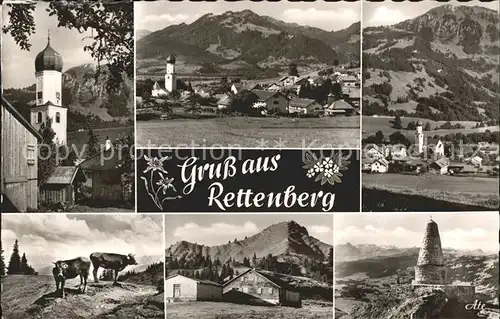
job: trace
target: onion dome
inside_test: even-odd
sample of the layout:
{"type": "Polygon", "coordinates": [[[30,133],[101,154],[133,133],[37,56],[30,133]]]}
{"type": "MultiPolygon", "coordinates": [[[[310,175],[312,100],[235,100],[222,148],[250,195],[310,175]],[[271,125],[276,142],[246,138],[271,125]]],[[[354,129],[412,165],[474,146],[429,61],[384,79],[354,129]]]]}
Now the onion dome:
{"type": "Polygon", "coordinates": [[[418,120],[416,124],[416,126],[423,126],[423,122],[420,120],[418,120]]]}
{"type": "Polygon", "coordinates": [[[166,60],[167,63],[172,63],[173,65],[176,61],[175,56],[171,55],[169,55],[166,60]]]}
{"type": "Polygon", "coordinates": [[[63,61],[61,55],[50,46],[50,37],[49,35],[47,45],[44,50],[43,50],[36,56],[35,63],[35,68],[36,72],[48,70],[53,70],[61,72],[63,65],[63,61]]]}

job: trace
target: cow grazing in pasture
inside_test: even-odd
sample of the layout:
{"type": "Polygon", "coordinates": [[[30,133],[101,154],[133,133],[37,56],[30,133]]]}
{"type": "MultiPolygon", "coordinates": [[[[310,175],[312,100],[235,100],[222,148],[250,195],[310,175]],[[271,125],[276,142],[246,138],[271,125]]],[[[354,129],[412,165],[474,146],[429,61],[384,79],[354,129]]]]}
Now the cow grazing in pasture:
{"type": "Polygon", "coordinates": [[[86,291],[87,285],[87,281],[89,274],[90,270],[91,262],[88,258],[84,257],[79,257],[72,259],[53,262],[54,266],[52,271],[56,284],[56,289],[61,290],[63,299],[65,297],[65,293],[64,288],[66,279],[73,279],[80,275],[80,285],[77,287],[80,291],[83,284],[83,293],[87,292],[86,291]]]}
{"type": "Polygon", "coordinates": [[[123,270],[126,266],[131,265],[138,265],[133,254],[124,255],[112,253],[103,253],[95,252],[90,255],[90,259],[93,266],[93,270],[94,282],[99,282],[97,276],[98,268],[101,267],[107,269],[111,269],[115,271],[114,278],[114,283],[118,282],[117,281],[118,272],[123,270]]]}

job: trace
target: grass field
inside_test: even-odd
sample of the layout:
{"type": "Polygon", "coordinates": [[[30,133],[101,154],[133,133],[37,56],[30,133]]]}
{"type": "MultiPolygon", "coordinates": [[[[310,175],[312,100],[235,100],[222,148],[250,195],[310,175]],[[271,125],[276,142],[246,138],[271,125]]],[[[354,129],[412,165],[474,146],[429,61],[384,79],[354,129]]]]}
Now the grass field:
{"type": "Polygon", "coordinates": [[[166,305],[167,319],[264,319],[262,318],[271,319],[333,319],[333,306],[331,302],[322,306],[318,305],[306,305],[301,308],[281,307],[271,307],[243,305],[221,302],[179,302],[177,303],[169,303],[166,305]]]}
{"type": "Polygon", "coordinates": [[[136,138],[138,147],[157,147],[161,145],[165,147],[186,147],[194,144],[210,147],[247,147],[270,148],[309,148],[316,147],[333,148],[337,147],[350,148],[359,148],[359,116],[349,117],[305,118],[301,119],[283,118],[269,118],[235,117],[205,119],[201,120],[195,119],[155,120],[137,122],[137,134],[136,138]],[[258,142],[263,139],[268,143],[263,145],[258,142]]]}
{"type": "Polygon", "coordinates": [[[65,298],[61,298],[60,292],[56,292],[53,276],[37,276],[9,275],[3,281],[1,300],[3,319],[78,319],[87,318],[102,319],[109,318],[164,319],[164,294],[156,294],[157,290],[155,286],[121,283],[114,285],[110,282],[103,281],[99,283],[89,282],[86,293],[82,293],[77,290],[80,279],[72,279],[67,281],[65,290],[67,294],[65,298]]]}
{"type": "Polygon", "coordinates": [[[498,207],[498,198],[499,194],[498,187],[499,182],[497,178],[476,177],[464,177],[428,174],[419,176],[402,174],[370,174],[364,173],[362,176],[362,184],[363,188],[367,188],[390,191],[392,193],[410,195],[416,195],[448,202],[482,206],[486,208],[493,208],[498,207]]]}
{"type": "MultiPolygon", "coordinates": [[[[406,130],[408,123],[412,121],[416,122],[420,118],[408,117],[401,118],[402,125],[403,129],[397,129],[393,128],[393,124],[390,122],[394,120],[394,117],[389,117],[381,116],[377,117],[367,116],[362,116],[362,122],[363,138],[374,134],[378,131],[382,131],[386,137],[396,131],[399,131],[413,141],[414,135],[414,130],[406,130]]],[[[426,135],[431,137],[437,134],[442,136],[453,133],[465,133],[463,134],[478,132],[483,132],[487,130],[494,131],[499,131],[499,126],[494,126],[479,128],[471,128],[477,123],[473,121],[449,121],[453,124],[459,123],[463,125],[466,129],[451,129],[433,130],[425,132],[426,135]]],[[[421,119],[425,126],[428,121],[433,129],[445,123],[447,121],[434,121],[427,119],[421,119]]]]}

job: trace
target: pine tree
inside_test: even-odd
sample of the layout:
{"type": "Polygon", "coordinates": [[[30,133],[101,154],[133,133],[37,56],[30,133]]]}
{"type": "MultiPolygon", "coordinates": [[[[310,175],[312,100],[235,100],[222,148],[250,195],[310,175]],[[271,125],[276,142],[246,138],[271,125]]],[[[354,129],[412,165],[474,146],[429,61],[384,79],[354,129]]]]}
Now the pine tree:
{"type": "Polygon", "coordinates": [[[257,259],[256,254],[255,252],[252,259],[252,263],[253,267],[256,267],[257,263],[257,259]]]}
{"type": "Polygon", "coordinates": [[[402,124],[401,119],[399,115],[396,115],[394,121],[394,128],[399,129],[401,129],[402,128],[402,124]]]}
{"type": "Polygon", "coordinates": [[[19,247],[18,240],[16,239],[13,247],[13,251],[10,259],[8,267],[7,274],[17,274],[21,273],[21,259],[19,253],[19,247]]]}
{"type": "Polygon", "coordinates": [[[21,259],[21,267],[20,272],[24,274],[28,274],[27,273],[29,269],[28,261],[27,260],[26,255],[24,252],[21,259]]]}
{"type": "Polygon", "coordinates": [[[4,279],[6,274],[5,270],[5,266],[4,257],[3,253],[4,253],[2,242],[0,240],[0,280],[4,279]]]}
{"type": "Polygon", "coordinates": [[[88,139],[86,154],[87,158],[89,158],[99,154],[100,151],[99,138],[90,125],[89,123],[88,125],[88,131],[89,141],[88,139]]]}

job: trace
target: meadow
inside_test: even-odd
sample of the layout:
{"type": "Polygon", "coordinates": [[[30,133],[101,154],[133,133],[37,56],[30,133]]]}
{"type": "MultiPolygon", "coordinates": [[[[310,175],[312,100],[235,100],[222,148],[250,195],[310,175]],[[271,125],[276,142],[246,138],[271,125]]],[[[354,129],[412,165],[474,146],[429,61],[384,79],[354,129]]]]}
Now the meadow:
{"type": "Polygon", "coordinates": [[[1,304],[2,308],[2,318],[9,319],[56,319],[60,318],[71,319],[91,318],[100,319],[111,318],[164,319],[164,311],[163,294],[158,294],[156,286],[125,283],[114,284],[105,280],[95,283],[89,278],[86,294],[78,292],[79,278],[67,280],[65,290],[67,294],[66,298],[62,299],[56,289],[53,276],[8,275],[3,281],[1,304]]]}
{"type": "Polygon", "coordinates": [[[222,302],[177,302],[175,303],[170,303],[166,305],[168,319],[259,319],[263,318],[270,319],[279,319],[283,318],[292,319],[329,319],[333,318],[333,307],[332,303],[316,304],[305,305],[301,308],[283,307],[272,307],[244,305],[222,302]]]}
{"type": "Polygon", "coordinates": [[[382,131],[386,137],[387,136],[397,131],[399,131],[413,142],[414,136],[414,130],[406,130],[407,125],[412,121],[416,122],[420,119],[425,125],[428,121],[433,129],[433,130],[425,132],[426,135],[431,137],[437,134],[442,136],[454,133],[461,133],[465,134],[469,133],[484,132],[487,130],[494,131],[499,131],[499,126],[494,126],[478,128],[473,128],[477,123],[473,121],[449,121],[453,125],[458,123],[466,127],[463,129],[442,129],[436,130],[435,128],[445,123],[447,121],[435,121],[428,119],[423,119],[412,117],[401,117],[402,129],[394,129],[392,122],[395,117],[383,116],[374,117],[370,116],[362,116],[362,136],[365,138],[376,133],[378,131],[382,131]]]}
{"type": "Polygon", "coordinates": [[[196,146],[219,147],[280,148],[312,148],[316,147],[333,148],[359,148],[359,116],[349,117],[301,118],[302,119],[284,118],[227,117],[204,119],[184,119],[137,121],[137,127],[136,138],[138,146],[157,147],[161,145],[165,147],[191,147],[196,146]],[[262,140],[266,141],[267,144],[258,143],[262,140]]]}
{"type": "Polygon", "coordinates": [[[426,174],[421,176],[406,174],[373,174],[363,173],[362,179],[363,190],[368,189],[386,191],[393,194],[401,195],[416,196],[442,202],[467,205],[473,205],[487,209],[493,209],[498,208],[498,178],[476,177],[470,177],[439,175],[426,174]]]}

